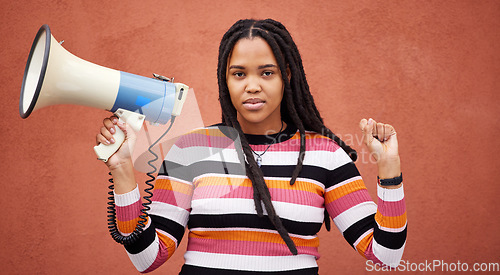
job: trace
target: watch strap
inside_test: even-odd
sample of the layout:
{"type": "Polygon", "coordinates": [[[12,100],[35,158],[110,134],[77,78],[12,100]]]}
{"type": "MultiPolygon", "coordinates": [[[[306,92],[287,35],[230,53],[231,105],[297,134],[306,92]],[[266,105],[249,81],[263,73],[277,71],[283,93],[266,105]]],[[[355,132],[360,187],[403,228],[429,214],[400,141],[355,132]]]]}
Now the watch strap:
{"type": "Polygon", "coordinates": [[[403,180],[402,176],[402,172],[400,175],[400,176],[392,178],[386,179],[381,179],[377,176],[378,183],[382,186],[393,186],[401,184],[403,180]]]}

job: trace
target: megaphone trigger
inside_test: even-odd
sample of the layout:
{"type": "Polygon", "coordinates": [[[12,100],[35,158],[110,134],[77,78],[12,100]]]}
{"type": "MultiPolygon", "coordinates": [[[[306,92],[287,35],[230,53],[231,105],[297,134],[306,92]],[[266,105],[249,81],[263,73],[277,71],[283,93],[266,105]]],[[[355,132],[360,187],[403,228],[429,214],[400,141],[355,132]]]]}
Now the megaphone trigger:
{"type": "Polygon", "coordinates": [[[130,125],[135,132],[139,131],[142,127],[143,123],[145,119],[145,116],[141,114],[127,110],[119,108],[114,114],[121,120],[126,123],[130,125]]]}

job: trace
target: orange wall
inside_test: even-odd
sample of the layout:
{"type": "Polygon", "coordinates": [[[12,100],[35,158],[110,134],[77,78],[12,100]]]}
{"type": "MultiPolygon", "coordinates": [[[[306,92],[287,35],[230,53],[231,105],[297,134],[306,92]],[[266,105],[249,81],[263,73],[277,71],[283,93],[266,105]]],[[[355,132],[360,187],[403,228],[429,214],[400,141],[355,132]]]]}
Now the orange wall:
{"type": "MultiPolygon", "coordinates": [[[[450,263],[500,262],[498,255],[500,225],[498,200],[500,171],[496,157],[500,155],[499,137],[500,1],[226,1],[2,1],[0,12],[0,68],[2,104],[0,124],[0,169],[3,179],[0,203],[3,211],[0,229],[0,265],[2,274],[134,274],[135,270],[121,247],[108,236],[106,222],[107,173],[104,165],[96,160],[92,148],[101,120],[108,112],[85,107],[61,106],[42,109],[23,121],[18,114],[19,95],[25,63],[34,36],[41,24],[49,24],[56,39],[65,40],[64,47],[81,58],[108,67],[146,76],[154,72],[169,76],[194,87],[204,122],[208,124],[219,122],[216,75],[217,51],[222,34],[239,18],[272,18],[282,21],[292,33],[301,52],[309,82],[319,108],[328,125],[360,152],[359,168],[374,198],[376,171],[361,144],[357,123],[364,116],[394,124],[399,134],[409,223],[407,246],[403,258],[411,263],[439,260],[450,263]]],[[[321,232],[321,274],[365,271],[365,262],[341,237],[336,229],[329,233],[321,232]]],[[[156,273],[176,275],[182,262],[182,251],[156,273]]]]}

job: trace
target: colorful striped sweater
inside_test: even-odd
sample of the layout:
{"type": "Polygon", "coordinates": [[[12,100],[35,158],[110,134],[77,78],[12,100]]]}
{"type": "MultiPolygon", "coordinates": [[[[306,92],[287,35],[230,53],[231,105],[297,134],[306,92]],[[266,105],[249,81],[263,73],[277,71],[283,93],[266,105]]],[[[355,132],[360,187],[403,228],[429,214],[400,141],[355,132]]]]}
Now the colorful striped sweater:
{"type": "MultiPolygon", "coordinates": [[[[222,127],[213,126],[194,131],[181,137],[170,150],[157,177],[147,226],[137,242],[125,247],[132,262],[140,272],[148,272],[160,267],[174,252],[182,239],[186,226],[189,230],[187,250],[185,254],[185,263],[180,274],[255,274],[318,274],[317,262],[319,241],[317,235],[323,223],[325,208],[348,243],[365,258],[377,263],[395,266],[399,264],[406,241],[406,215],[403,188],[387,189],[377,186],[378,206],[371,199],[357,168],[345,152],[331,139],[313,132],[306,132],[306,152],[302,171],[294,185],[289,184],[290,178],[297,161],[301,135],[291,125],[279,136],[263,136],[247,135],[247,139],[256,153],[264,152],[274,137],[278,141],[271,145],[262,157],[262,170],[276,210],[298,250],[298,255],[292,255],[288,248],[267,217],[258,217],[255,208],[251,181],[246,177],[239,139],[222,127]]],[[[137,188],[128,193],[115,196],[118,226],[123,236],[131,233],[135,227],[142,207],[140,193],[137,188]]]]}

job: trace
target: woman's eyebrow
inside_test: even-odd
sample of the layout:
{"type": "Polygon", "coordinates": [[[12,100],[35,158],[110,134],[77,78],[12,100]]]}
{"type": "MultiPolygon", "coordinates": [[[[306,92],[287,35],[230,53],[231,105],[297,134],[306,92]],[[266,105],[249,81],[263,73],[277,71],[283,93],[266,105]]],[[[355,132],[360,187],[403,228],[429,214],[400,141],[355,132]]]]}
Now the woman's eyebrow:
{"type": "Polygon", "coordinates": [[[232,65],[228,68],[231,69],[245,69],[245,67],[240,65],[232,65]]]}
{"type": "Polygon", "coordinates": [[[257,68],[260,69],[275,67],[278,67],[274,64],[268,64],[264,65],[261,65],[257,68]]]}

